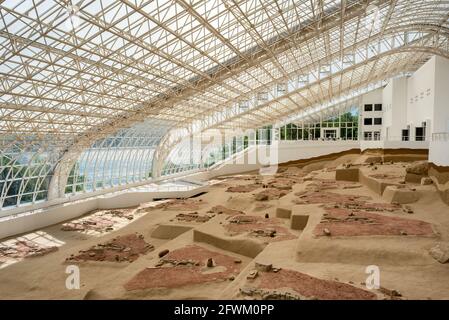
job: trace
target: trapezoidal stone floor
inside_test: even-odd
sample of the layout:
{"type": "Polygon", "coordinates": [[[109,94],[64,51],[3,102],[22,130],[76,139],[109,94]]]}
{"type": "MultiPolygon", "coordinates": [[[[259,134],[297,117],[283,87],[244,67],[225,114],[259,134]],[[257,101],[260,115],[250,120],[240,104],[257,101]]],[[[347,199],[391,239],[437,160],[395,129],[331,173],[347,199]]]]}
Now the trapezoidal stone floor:
{"type": "Polygon", "coordinates": [[[258,271],[255,278],[247,281],[247,285],[240,289],[240,293],[244,296],[249,296],[266,300],[275,299],[307,299],[330,300],[374,300],[378,298],[375,293],[344,283],[338,281],[334,281],[319,279],[297,271],[286,269],[281,269],[275,272],[271,271],[258,271]]]}
{"type": "Polygon", "coordinates": [[[431,224],[423,221],[409,219],[397,217],[384,216],[380,214],[372,213],[364,211],[357,211],[340,208],[327,208],[320,223],[315,227],[314,234],[317,236],[432,236],[434,233],[431,224]]]}
{"type": "Polygon", "coordinates": [[[241,260],[194,245],[190,245],[183,248],[177,249],[169,253],[160,260],[159,266],[146,268],[140,272],[124,285],[125,289],[129,291],[158,288],[175,288],[192,285],[197,285],[202,283],[220,281],[226,281],[237,275],[240,271],[241,260]]]}
{"type": "Polygon", "coordinates": [[[224,226],[227,234],[232,236],[237,235],[244,234],[250,237],[258,238],[268,242],[283,241],[297,238],[297,236],[288,230],[290,229],[283,225],[283,220],[276,218],[268,218],[257,216],[241,215],[237,215],[230,218],[224,226]]]}
{"type": "Polygon", "coordinates": [[[85,250],[81,250],[77,255],[73,254],[65,260],[71,263],[78,261],[98,261],[121,262],[133,262],[141,255],[148,253],[150,251],[154,250],[154,246],[145,241],[143,235],[137,234],[129,234],[117,237],[105,243],[100,243],[85,250]]]}

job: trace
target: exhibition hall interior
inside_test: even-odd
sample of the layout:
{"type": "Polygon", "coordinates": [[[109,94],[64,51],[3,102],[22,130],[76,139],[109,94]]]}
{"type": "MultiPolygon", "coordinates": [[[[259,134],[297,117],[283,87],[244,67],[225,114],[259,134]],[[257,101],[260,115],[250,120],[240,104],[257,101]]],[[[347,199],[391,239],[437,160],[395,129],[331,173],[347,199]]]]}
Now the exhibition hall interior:
{"type": "Polygon", "coordinates": [[[434,300],[449,300],[449,1],[439,0],[0,0],[0,300],[434,300]]]}

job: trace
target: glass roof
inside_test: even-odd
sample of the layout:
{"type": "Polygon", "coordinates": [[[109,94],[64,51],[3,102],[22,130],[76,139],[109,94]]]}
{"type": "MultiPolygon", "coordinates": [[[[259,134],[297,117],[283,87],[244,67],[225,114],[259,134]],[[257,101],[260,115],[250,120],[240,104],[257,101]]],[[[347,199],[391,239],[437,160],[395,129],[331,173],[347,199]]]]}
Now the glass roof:
{"type": "Polygon", "coordinates": [[[148,118],[171,121],[174,127],[188,127],[196,131],[212,127],[257,127],[297,112],[301,109],[325,102],[359,88],[403,72],[414,71],[432,54],[448,55],[449,2],[445,1],[413,0],[388,1],[286,0],[94,0],[67,1],[57,0],[8,0],[0,3],[0,132],[5,133],[36,133],[71,136],[94,136],[99,138],[148,118]],[[238,106],[244,101],[250,107],[242,111],[238,106]]]}

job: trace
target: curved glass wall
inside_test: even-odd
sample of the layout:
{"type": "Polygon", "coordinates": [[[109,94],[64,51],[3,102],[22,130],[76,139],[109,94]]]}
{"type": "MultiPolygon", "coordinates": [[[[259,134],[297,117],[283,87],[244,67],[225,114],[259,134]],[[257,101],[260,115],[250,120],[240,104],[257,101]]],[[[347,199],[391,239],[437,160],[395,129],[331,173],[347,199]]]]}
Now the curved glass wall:
{"type": "Polygon", "coordinates": [[[249,146],[260,144],[270,144],[272,137],[272,126],[268,126],[255,130],[246,130],[238,133],[226,132],[222,135],[212,135],[212,142],[206,142],[202,140],[207,140],[207,133],[204,137],[189,137],[184,139],[172,149],[165,161],[160,175],[165,176],[202,168],[208,168],[244,150],[249,146]]]}
{"type": "Polygon", "coordinates": [[[294,123],[287,124],[279,128],[280,140],[358,140],[359,114],[359,106],[352,106],[348,108],[328,113],[319,112],[294,123]]]}
{"type": "Polygon", "coordinates": [[[170,123],[152,120],[148,120],[131,128],[121,130],[114,135],[97,141],[88,149],[83,152],[73,167],[68,178],[65,192],[68,194],[73,194],[81,192],[88,192],[120,185],[124,185],[146,180],[151,178],[153,157],[155,149],[159,144],[162,138],[168,131],[170,123]]]}
{"type": "Polygon", "coordinates": [[[61,156],[64,148],[67,144],[66,140],[61,143],[61,140],[52,136],[43,137],[31,136],[22,137],[10,135],[0,139],[0,208],[10,208],[25,204],[28,204],[46,200],[48,191],[48,187],[55,167],[61,156]]]}

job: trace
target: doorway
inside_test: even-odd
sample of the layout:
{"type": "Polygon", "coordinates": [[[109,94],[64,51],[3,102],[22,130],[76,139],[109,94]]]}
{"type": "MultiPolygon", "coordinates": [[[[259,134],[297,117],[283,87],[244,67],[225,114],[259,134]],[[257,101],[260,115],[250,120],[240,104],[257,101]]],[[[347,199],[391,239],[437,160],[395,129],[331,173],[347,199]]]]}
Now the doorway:
{"type": "Polygon", "coordinates": [[[334,129],[324,129],[324,139],[327,140],[336,140],[337,136],[337,130],[336,128],[334,129]]]}

